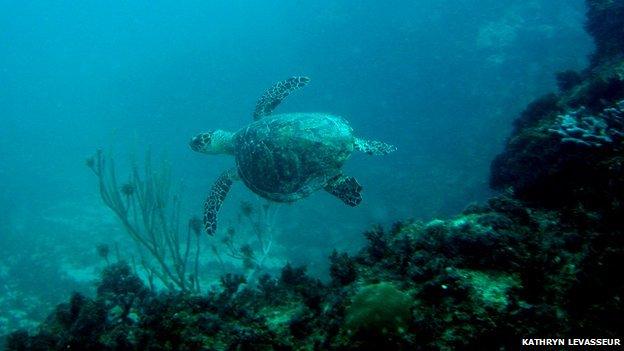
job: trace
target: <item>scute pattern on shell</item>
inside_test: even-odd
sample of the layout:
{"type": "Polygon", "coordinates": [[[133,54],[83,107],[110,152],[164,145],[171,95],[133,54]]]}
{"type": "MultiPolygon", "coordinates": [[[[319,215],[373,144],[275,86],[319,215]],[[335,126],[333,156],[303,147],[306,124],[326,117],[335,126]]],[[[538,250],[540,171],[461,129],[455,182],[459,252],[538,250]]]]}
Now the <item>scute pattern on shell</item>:
{"type": "Polygon", "coordinates": [[[274,201],[287,202],[298,200],[323,187],[327,181],[340,173],[340,169],[354,149],[354,139],[351,128],[345,120],[337,116],[317,113],[297,113],[268,116],[251,124],[236,134],[236,159],[240,177],[251,190],[274,201]]]}

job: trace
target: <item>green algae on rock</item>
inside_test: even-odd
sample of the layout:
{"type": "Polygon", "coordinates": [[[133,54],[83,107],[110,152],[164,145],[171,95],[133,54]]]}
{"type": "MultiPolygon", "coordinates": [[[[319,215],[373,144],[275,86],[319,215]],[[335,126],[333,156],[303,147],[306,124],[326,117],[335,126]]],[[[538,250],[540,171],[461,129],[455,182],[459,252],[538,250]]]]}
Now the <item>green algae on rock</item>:
{"type": "Polygon", "coordinates": [[[361,287],[352,298],[352,303],[346,308],[346,315],[345,326],[350,333],[371,333],[379,335],[393,334],[405,331],[411,318],[411,309],[413,302],[409,294],[401,291],[393,284],[388,282],[381,282],[383,283],[372,284],[361,287]]]}

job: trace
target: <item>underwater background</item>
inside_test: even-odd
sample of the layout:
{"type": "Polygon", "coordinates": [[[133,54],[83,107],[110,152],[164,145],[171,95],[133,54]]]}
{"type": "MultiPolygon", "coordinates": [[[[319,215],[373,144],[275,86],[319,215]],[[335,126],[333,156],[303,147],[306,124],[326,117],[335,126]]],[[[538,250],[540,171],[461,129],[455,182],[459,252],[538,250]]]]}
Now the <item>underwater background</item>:
{"type": "MultiPolygon", "coordinates": [[[[562,311],[569,295],[559,284],[547,293],[534,290],[555,284],[523,280],[558,256],[554,275],[573,285],[590,241],[580,231],[590,227],[615,236],[621,231],[620,223],[600,216],[620,209],[618,186],[622,103],[621,27],[622,1],[477,0],[471,1],[302,1],[133,1],[129,2],[63,1],[4,2],[0,17],[0,309],[0,336],[12,334],[6,349],[53,349],[75,344],[96,349],[284,349],[391,347],[395,349],[468,347],[486,336],[503,346],[514,330],[528,338],[540,324],[565,333],[575,320],[586,326],[585,316],[562,311]],[[156,173],[170,171],[168,200],[178,201],[181,251],[216,177],[235,163],[231,156],[208,156],[192,152],[187,143],[196,133],[217,129],[235,131],[251,122],[255,102],[271,84],[295,75],[309,76],[312,82],[283,101],[275,112],[328,112],[346,117],[358,136],[397,145],[398,151],[386,156],[353,155],[344,169],[364,186],[362,204],[351,209],[322,190],[290,205],[268,205],[240,182],[235,183],[219,216],[220,230],[214,238],[201,233],[192,238],[188,272],[198,263],[191,290],[158,278],[159,262],[129,235],[119,219],[101,200],[97,178],[88,166],[100,148],[108,161],[115,160],[119,190],[131,183],[134,164],[141,174],[148,151],[156,173]],[[381,319],[383,326],[361,320],[380,313],[369,303],[376,295],[396,302],[389,308],[401,321],[381,319]],[[577,137],[570,122],[597,133],[585,142],[591,150],[552,148],[577,137]],[[579,159],[593,159],[610,172],[578,176],[579,159]],[[188,317],[165,327],[147,323],[184,310],[188,317]],[[469,290],[476,289],[494,305],[476,312],[470,308],[480,304],[469,290]],[[500,339],[483,332],[504,318],[500,339]],[[271,233],[270,251],[259,237],[258,225],[271,233]],[[447,298],[441,292],[459,281],[466,285],[447,298]],[[559,220],[561,214],[591,213],[585,219],[559,220]],[[487,245],[475,238],[477,227],[488,237],[487,245]],[[552,306],[549,311],[521,310],[527,306],[552,306]],[[115,286],[116,279],[134,282],[132,287],[115,286]],[[605,180],[593,188],[585,183],[593,179],[605,180]],[[538,140],[513,145],[528,135],[538,140]],[[551,91],[557,94],[528,105],[551,91]],[[473,262],[484,255],[494,262],[473,262]],[[584,197],[590,192],[612,197],[584,197]],[[216,303],[228,311],[213,310],[216,303]],[[541,144],[546,133],[550,144],[541,144]]],[[[604,290],[617,297],[622,287],[604,290]]]]}

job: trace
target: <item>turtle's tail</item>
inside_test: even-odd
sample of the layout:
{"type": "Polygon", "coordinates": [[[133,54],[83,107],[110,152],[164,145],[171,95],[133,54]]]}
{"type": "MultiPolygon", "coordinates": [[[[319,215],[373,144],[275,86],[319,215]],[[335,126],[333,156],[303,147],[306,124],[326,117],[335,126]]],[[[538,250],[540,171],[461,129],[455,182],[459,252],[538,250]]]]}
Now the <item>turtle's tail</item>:
{"type": "Polygon", "coordinates": [[[378,141],[361,139],[356,137],[355,145],[355,149],[362,152],[366,153],[370,155],[386,155],[397,150],[395,146],[382,142],[378,141]]]}

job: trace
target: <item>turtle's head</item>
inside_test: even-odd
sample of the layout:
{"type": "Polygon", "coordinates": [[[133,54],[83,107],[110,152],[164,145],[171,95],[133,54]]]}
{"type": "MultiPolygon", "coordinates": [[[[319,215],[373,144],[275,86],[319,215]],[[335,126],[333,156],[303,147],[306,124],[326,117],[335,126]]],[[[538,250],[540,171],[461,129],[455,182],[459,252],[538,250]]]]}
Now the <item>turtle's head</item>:
{"type": "Polygon", "coordinates": [[[221,130],[215,130],[217,131],[212,131],[201,133],[191,139],[189,143],[191,149],[197,152],[208,154],[233,154],[234,150],[233,140],[232,139],[233,133],[221,130]]]}

